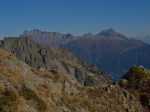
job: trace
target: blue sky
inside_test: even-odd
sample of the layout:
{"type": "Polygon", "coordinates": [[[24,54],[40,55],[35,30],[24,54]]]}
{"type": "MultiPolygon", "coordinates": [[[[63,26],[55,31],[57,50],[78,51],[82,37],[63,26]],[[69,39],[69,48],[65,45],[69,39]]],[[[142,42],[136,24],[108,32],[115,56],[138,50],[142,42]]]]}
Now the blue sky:
{"type": "Polygon", "coordinates": [[[97,33],[102,30],[110,27],[116,29],[116,30],[125,34],[131,36],[142,34],[150,34],[150,0],[0,0],[0,37],[9,36],[17,36],[25,30],[30,30],[34,28],[40,29],[46,31],[56,31],[64,33],[71,33],[76,35],[80,35],[88,32],[97,33]]]}

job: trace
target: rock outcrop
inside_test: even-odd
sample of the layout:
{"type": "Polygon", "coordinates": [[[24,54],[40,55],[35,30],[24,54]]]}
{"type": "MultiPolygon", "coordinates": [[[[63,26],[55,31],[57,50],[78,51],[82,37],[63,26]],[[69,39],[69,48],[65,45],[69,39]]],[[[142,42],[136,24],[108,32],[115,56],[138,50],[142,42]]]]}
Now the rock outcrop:
{"type": "Polygon", "coordinates": [[[150,110],[150,70],[146,69],[142,66],[133,66],[122,78],[120,82],[120,86],[128,90],[134,95],[135,95],[138,100],[139,98],[139,100],[144,107],[150,110]]]}
{"type": "Polygon", "coordinates": [[[111,83],[111,81],[108,77],[104,76],[102,72],[100,71],[95,67],[93,67],[82,62],[75,57],[70,53],[65,50],[61,49],[63,50],[58,49],[45,47],[37,44],[32,41],[28,38],[13,38],[9,37],[11,38],[3,38],[5,39],[0,42],[0,47],[9,52],[13,53],[17,58],[18,59],[26,63],[32,67],[34,67],[38,69],[41,68],[46,68],[46,69],[51,71],[65,74],[69,74],[75,77],[81,84],[86,85],[93,85],[97,83],[100,84],[104,85],[110,83],[111,83]]]}

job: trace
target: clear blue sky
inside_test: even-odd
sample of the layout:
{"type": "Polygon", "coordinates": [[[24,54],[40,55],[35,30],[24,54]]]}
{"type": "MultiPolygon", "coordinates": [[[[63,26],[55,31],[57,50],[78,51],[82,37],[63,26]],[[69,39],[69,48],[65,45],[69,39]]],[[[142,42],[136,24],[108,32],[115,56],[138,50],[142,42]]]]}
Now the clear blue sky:
{"type": "Polygon", "coordinates": [[[111,27],[115,29],[128,35],[150,34],[150,0],[0,0],[0,37],[7,36],[16,36],[20,34],[25,30],[30,30],[35,28],[47,31],[56,31],[64,33],[71,33],[77,35],[90,32],[97,33],[104,29],[111,27]]]}

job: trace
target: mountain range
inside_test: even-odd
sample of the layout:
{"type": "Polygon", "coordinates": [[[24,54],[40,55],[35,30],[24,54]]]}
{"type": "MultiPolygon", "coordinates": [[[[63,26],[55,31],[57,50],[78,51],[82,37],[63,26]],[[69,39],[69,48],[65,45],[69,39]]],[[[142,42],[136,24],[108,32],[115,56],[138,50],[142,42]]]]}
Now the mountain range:
{"type": "Polygon", "coordinates": [[[75,56],[64,49],[52,48],[40,45],[30,39],[26,37],[22,38],[8,37],[0,41],[0,111],[3,112],[104,112],[108,111],[121,112],[148,112],[150,108],[149,107],[149,82],[150,74],[149,70],[142,67],[134,67],[129,70],[122,78],[119,83],[115,82],[107,76],[100,70],[96,66],[87,64],[75,57],[75,56]],[[136,88],[139,87],[139,90],[136,88]]]}
{"type": "Polygon", "coordinates": [[[74,36],[70,34],[63,34],[55,32],[43,32],[39,30],[25,31],[22,35],[21,33],[21,37],[28,37],[35,42],[41,45],[57,48],[65,48],[67,49],[80,59],[87,62],[88,64],[92,64],[96,65],[99,69],[102,69],[104,73],[109,75],[114,78],[114,79],[119,80],[123,74],[127,72],[131,66],[135,64],[138,65],[142,65],[148,68],[150,68],[150,59],[149,61],[150,53],[150,45],[145,43],[142,41],[134,39],[129,38],[126,36],[118,32],[111,28],[104,30],[99,33],[94,35],[90,33],[80,36],[74,36]]]}

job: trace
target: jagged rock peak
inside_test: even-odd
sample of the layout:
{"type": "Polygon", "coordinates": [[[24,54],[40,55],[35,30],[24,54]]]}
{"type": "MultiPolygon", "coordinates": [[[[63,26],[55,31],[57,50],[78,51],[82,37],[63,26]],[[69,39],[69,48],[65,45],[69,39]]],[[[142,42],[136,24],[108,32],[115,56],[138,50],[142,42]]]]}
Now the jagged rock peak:
{"type": "Polygon", "coordinates": [[[42,31],[38,29],[32,29],[34,30],[27,31],[27,30],[23,32],[23,34],[19,36],[22,37],[32,37],[36,38],[43,37],[43,38],[48,37],[53,37],[57,38],[66,37],[73,37],[73,35],[69,33],[65,34],[64,34],[57,32],[52,32],[42,31]]]}
{"type": "Polygon", "coordinates": [[[69,42],[74,40],[75,39],[73,35],[69,33],[65,34],[64,34],[57,32],[49,32],[43,31],[36,29],[34,29],[30,31],[24,31],[24,33],[19,36],[22,37],[28,37],[32,40],[39,44],[51,47],[53,47],[57,48],[61,45],[69,42]]]}

